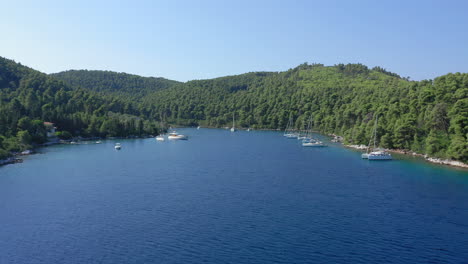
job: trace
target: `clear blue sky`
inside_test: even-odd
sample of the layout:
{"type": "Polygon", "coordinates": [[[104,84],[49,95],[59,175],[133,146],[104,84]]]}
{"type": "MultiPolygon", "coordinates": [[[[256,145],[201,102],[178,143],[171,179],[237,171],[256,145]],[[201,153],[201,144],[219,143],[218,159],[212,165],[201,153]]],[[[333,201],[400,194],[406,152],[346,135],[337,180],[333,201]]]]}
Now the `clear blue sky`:
{"type": "Polygon", "coordinates": [[[258,1],[231,0],[186,1],[42,1],[0,0],[1,11],[0,20],[0,56],[10,58],[41,71],[50,73],[71,69],[95,69],[134,73],[145,76],[164,77],[181,81],[210,78],[253,71],[279,71],[286,70],[304,62],[330,64],[360,62],[371,67],[380,66],[404,76],[410,76],[413,80],[430,79],[449,72],[468,72],[468,1],[376,1],[280,1],[276,0],[258,1]]]}

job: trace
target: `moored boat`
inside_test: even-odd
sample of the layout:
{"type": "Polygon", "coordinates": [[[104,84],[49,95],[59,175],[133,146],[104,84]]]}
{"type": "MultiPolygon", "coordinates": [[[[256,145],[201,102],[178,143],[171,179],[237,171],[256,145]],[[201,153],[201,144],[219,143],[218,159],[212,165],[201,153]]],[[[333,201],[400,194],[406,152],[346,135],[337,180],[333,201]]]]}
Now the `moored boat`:
{"type": "Polygon", "coordinates": [[[235,124],[235,115],[233,112],[233,125],[230,130],[231,132],[235,132],[236,131],[235,124]]]}
{"type": "Polygon", "coordinates": [[[386,151],[384,150],[378,150],[376,151],[370,152],[368,155],[368,159],[371,160],[392,160],[392,155],[386,151]]]}
{"type": "Polygon", "coordinates": [[[302,146],[305,147],[323,147],[327,146],[321,141],[312,139],[307,139],[302,141],[302,146]]]}
{"type": "Polygon", "coordinates": [[[178,133],[174,131],[175,132],[171,132],[168,137],[169,140],[188,140],[188,136],[180,134],[178,134],[178,133]]]}

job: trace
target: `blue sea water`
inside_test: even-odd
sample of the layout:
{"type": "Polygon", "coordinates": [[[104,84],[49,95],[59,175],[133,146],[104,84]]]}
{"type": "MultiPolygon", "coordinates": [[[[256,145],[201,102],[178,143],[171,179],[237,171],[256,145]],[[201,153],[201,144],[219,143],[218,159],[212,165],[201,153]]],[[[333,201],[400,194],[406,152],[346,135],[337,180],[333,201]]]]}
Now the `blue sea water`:
{"type": "Polygon", "coordinates": [[[117,152],[113,147],[116,141],[108,140],[100,144],[61,145],[44,148],[39,154],[27,157],[24,163],[0,167],[0,263],[113,263],[400,263],[468,263],[468,171],[433,165],[403,156],[388,162],[362,160],[359,153],[331,143],[328,148],[302,148],[297,140],[283,138],[279,132],[256,131],[232,133],[226,130],[212,129],[180,129],[191,138],[187,141],[159,142],[152,139],[119,140],[123,149],[117,152]]]}

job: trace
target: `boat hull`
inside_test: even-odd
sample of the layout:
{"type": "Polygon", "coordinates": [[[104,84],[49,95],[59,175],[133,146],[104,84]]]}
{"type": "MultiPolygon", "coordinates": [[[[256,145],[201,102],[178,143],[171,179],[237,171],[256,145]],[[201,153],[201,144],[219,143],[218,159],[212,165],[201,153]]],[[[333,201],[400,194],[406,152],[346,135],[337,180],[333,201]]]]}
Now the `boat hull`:
{"type": "Polygon", "coordinates": [[[302,143],[302,146],[305,147],[325,147],[327,146],[321,143],[302,143]]]}
{"type": "Polygon", "coordinates": [[[392,158],[391,154],[371,154],[373,153],[369,154],[368,155],[367,159],[370,160],[392,160],[392,158]]]}
{"type": "Polygon", "coordinates": [[[171,140],[188,140],[188,137],[183,135],[179,135],[177,136],[168,136],[168,139],[171,140]]]}

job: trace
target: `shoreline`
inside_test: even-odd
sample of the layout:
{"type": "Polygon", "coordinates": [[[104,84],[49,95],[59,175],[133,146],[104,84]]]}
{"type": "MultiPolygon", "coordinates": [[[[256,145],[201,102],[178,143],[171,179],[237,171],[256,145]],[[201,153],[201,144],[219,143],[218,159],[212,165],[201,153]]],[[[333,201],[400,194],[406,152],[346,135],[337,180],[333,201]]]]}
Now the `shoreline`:
{"type": "MultiPolygon", "coordinates": [[[[37,148],[60,144],[81,144],[76,142],[84,141],[103,140],[128,139],[141,139],[155,137],[152,135],[145,135],[143,136],[112,137],[105,138],[95,137],[86,138],[78,137],[68,140],[63,140],[51,141],[34,147],[30,150],[26,150],[20,153],[15,153],[10,157],[0,160],[0,167],[5,165],[18,163],[22,163],[23,159],[17,157],[22,156],[32,155],[36,153],[35,149],[37,148]],[[23,153],[27,152],[27,154],[23,153]]],[[[386,149],[388,152],[423,158],[426,162],[453,167],[468,169],[468,164],[455,160],[444,159],[426,156],[427,155],[400,149],[386,149]]],[[[359,150],[367,150],[367,145],[361,145],[343,144],[343,138],[334,134],[324,134],[317,131],[312,131],[315,133],[334,138],[330,142],[341,143],[343,147],[359,150]]],[[[229,129],[229,127],[218,127],[200,126],[200,128],[217,129],[229,129]]],[[[250,128],[251,130],[264,131],[282,131],[279,129],[256,129],[250,128]]],[[[172,126],[172,128],[193,128],[197,129],[197,127],[172,126]]],[[[240,130],[247,130],[247,128],[237,128],[240,130]]]]}
{"type": "MultiPolygon", "coordinates": [[[[424,154],[413,152],[407,150],[395,149],[386,149],[386,151],[399,154],[422,158],[427,162],[436,164],[449,166],[468,169],[468,164],[464,163],[460,161],[430,157],[424,154]]],[[[368,146],[362,145],[349,145],[343,144],[344,147],[350,148],[358,150],[366,150],[368,146]]]]}
{"type": "MultiPolygon", "coordinates": [[[[19,158],[19,156],[26,156],[33,155],[38,153],[36,149],[50,146],[55,145],[71,145],[90,144],[88,143],[78,143],[84,141],[106,140],[127,139],[138,139],[151,138],[155,136],[151,135],[145,135],[143,136],[139,136],[117,137],[106,137],[108,138],[94,137],[86,138],[78,137],[68,140],[59,140],[51,141],[41,144],[35,145],[30,149],[25,150],[21,152],[14,153],[9,157],[5,159],[0,159],[0,167],[6,165],[19,163],[23,163],[23,159],[19,158]]],[[[98,143],[92,143],[95,144],[100,144],[98,143]]]]}

